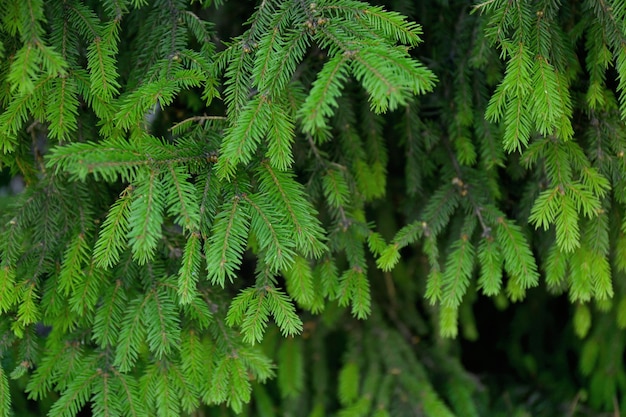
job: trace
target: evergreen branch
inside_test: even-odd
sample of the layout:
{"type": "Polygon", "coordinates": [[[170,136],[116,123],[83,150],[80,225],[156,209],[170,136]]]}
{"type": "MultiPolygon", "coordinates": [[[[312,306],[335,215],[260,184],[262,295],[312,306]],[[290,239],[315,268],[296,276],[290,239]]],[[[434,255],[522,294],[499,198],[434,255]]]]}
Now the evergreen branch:
{"type": "Polygon", "coordinates": [[[412,46],[417,46],[421,41],[419,35],[422,33],[421,26],[413,22],[408,22],[404,16],[396,12],[389,11],[385,11],[382,7],[378,6],[373,7],[367,6],[363,11],[364,16],[370,26],[376,29],[378,33],[383,33],[389,39],[393,39],[404,44],[412,46]]]}
{"type": "Polygon", "coordinates": [[[531,75],[532,71],[532,65],[531,52],[525,43],[519,42],[507,65],[505,76],[490,101],[486,111],[487,117],[491,120],[498,120],[503,111],[502,107],[506,107],[504,111],[504,123],[505,127],[504,146],[506,151],[511,152],[527,145],[530,137],[531,122],[524,99],[527,95],[532,85],[531,75]]]}
{"type": "Polygon", "coordinates": [[[246,244],[249,226],[249,209],[247,205],[242,203],[242,197],[235,195],[223,204],[223,209],[216,217],[213,227],[213,232],[206,250],[206,259],[208,276],[212,283],[223,286],[227,277],[231,282],[236,276],[236,269],[241,262],[242,255],[246,244]]]}
{"type": "Polygon", "coordinates": [[[164,417],[171,417],[180,416],[181,414],[178,396],[178,393],[174,384],[170,377],[171,369],[176,365],[172,364],[167,364],[167,366],[157,367],[155,363],[155,368],[154,376],[149,387],[150,391],[154,393],[154,398],[155,408],[162,411],[161,412],[164,417]]]}
{"type": "Polygon", "coordinates": [[[197,388],[188,381],[183,374],[179,365],[170,367],[169,372],[169,377],[172,381],[178,394],[178,398],[182,406],[182,408],[186,413],[191,413],[200,407],[200,402],[198,397],[197,388]]]}
{"type": "Polygon", "coordinates": [[[470,240],[470,236],[463,234],[459,240],[452,244],[452,251],[448,257],[442,278],[444,289],[443,287],[442,303],[447,307],[458,308],[468,288],[473,270],[474,265],[475,253],[472,244],[470,240]]]}
{"type": "Polygon", "coordinates": [[[249,204],[252,209],[251,222],[251,229],[256,235],[262,250],[267,254],[263,257],[273,272],[286,269],[293,263],[294,256],[293,245],[288,231],[285,227],[281,227],[280,219],[273,214],[273,207],[263,200],[261,196],[250,194],[243,197],[249,204]]]}
{"type": "Polygon", "coordinates": [[[317,130],[325,127],[326,123],[325,118],[330,117],[333,113],[333,108],[337,106],[337,98],[341,93],[342,84],[346,81],[347,75],[349,56],[345,54],[336,56],[327,61],[322,69],[319,73],[307,98],[299,111],[299,115],[302,119],[302,129],[305,133],[312,134],[317,130]]]}
{"type": "Polygon", "coordinates": [[[569,195],[565,194],[560,196],[559,200],[560,210],[555,219],[557,243],[564,252],[571,252],[580,245],[580,236],[577,213],[575,203],[569,195]]]}
{"type": "MultiPolygon", "coordinates": [[[[476,337],[474,289],[494,299],[498,307],[521,298],[545,275],[547,289],[580,304],[573,312],[574,331],[587,338],[580,353],[591,409],[613,408],[613,393],[626,372],[604,373],[622,352],[609,349],[626,323],[626,300],[619,278],[626,269],[626,175],[626,129],[620,117],[626,102],[626,3],[622,0],[553,1],[489,0],[475,6],[484,16],[466,16],[470,6],[433,0],[417,7],[405,1],[406,12],[419,11],[429,37],[420,50],[444,86],[418,105],[415,96],[433,90],[435,74],[414,57],[422,28],[400,14],[357,0],[261,0],[253,11],[219,0],[125,0],[77,1],[12,0],[0,3],[0,109],[0,183],[26,181],[23,193],[0,185],[0,417],[27,414],[19,389],[56,417],[79,414],[171,417],[206,412],[275,415],[297,411],[313,416],[468,415],[503,411],[500,402],[484,404],[481,388],[430,335],[476,337]],[[224,22],[249,16],[239,36],[220,47],[230,30],[224,22]],[[328,365],[332,355],[343,355],[337,384],[328,365]],[[497,206],[534,226],[527,230],[506,216],[497,206]],[[262,385],[277,373],[276,393],[262,385]],[[375,115],[403,104],[402,114],[375,115]],[[306,142],[295,141],[298,128],[306,142]]],[[[532,414],[540,404],[527,402],[516,408],[532,414]]]]}
{"type": "Polygon", "coordinates": [[[562,252],[557,244],[554,244],[550,247],[545,265],[545,277],[548,287],[554,289],[559,288],[566,278],[566,272],[568,264],[568,255],[562,252]]]}
{"type": "Polygon", "coordinates": [[[146,330],[143,320],[145,307],[148,297],[144,296],[137,296],[129,302],[125,311],[124,318],[121,323],[121,328],[116,346],[115,358],[113,364],[122,372],[128,372],[133,368],[138,358],[138,353],[146,334],[146,330]]]}
{"type": "Polygon", "coordinates": [[[109,285],[102,302],[102,307],[97,310],[94,318],[92,339],[101,347],[114,346],[118,340],[123,314],[127,301],[127,296],[120,280],[116,280],[113,285],[109,285]]]}
{"type": "Polygon", "coordinates": [[[39,297],[35,283],[28,280],[26,280],[19,284],[19,302],[16,320],[20,325],[24,327],[37,322],[40,318],[40,314],[39,303],[36,302],[39,297]]]}
{"type": "Polygon", "coordinates": [[[259,297],[257,293],[259,290],[252,287],[249,287],[239,292],[237,296],[233,298],[232,302],[230,304],[226,317],[226,324],[230,326],[239,325],[243,320],[253,301],[259,297]]]}
{"type": "Polygon", "coordinates": [[[309,262],[304,258],[300,256],[297,256],[289,269],[284,271],[288,292],[295,301],[304,306],[309,306],[315,297],[313,283],[313,277],[309,262]]]}
{"type": "Polygon", "coordinates": [[[349,191],[347,183],[341,171],[337,169],[328,169],[322,179],[323,192],[330,206],[338,209],[343,207],[348,203],[349,195],[349,191]]]}
{"type": "MultiPolygon", "coordinates": [[[[435,238],[430,235],[425,241],[425,252],[427,253],[430,269],[427,278],[425,296],[426,300],[428,300],[431,305],[441,302],[443,291],[443,284],[441,268],[439,261],[439,253],[436,246],[437,242],[435,238]]],[[[441,309],[452,309],[455,313],[457,309],[452,307],[448,307],[444,305],[441,309]]],[[[453,331],[457,331],[456,321],[455,320],[453,331]]]]}
{"type": "Polygon", "coordinates": [[[102,133],[110,133],[115,113],[115,108],[111,101],[106,100],[99,96],[93,94],[91,90],[91,85],[90,76],[88,72],[81,69],[72,69],[72,75],[75,82],[76,82],[79,93],[85,101],[93,110],[97,117],[99,117],[103,122],[102,133]]]}
{"type": "Polygon", "coordinates": [[[128,181],[136,176],[136,166],[145,165],[143,162],[138,164],[136,161],[128,162],[128,159],[138,159],[141,155],[137,152],[132,150],[127,143],[113,141],[108,143],[104,142],[100,144],[92,143],[77,143],[62,147],[56,147],[48,157],[47,166],[54,167],[58,170],[68,170],[73,175],[84,181],[88,174],[93,173],[97,179],[100,177],[111,182],[116,180],[119,176],[128,181]],[[126,167],[129,169],[123,171],[116,169],[119,167],[126,167]],[[109,159],[117,159],[117,161],[109,162],[109,159]],[[93,164],[89,159],[96,160],[93,164]]]}
{"type": "Polygon", "coordinates": [[[178,314],[173,297],[167,290],[163,288],[153,289],[147,297],[143,311],[144,316],[143,320],[146,325],[147,340],[150,351],[154,353],[158,359],[170,353],[173,349],[178,349],[180,338],[180,326],[178,314]]]}
{"type": "Polygon", "coordinates": [[[233,359],[223,356],[216,360],[212,376],[214,381],[211,385],[206,395],[205,401],[210,404],[213,403],[221,403],[226,401],[228,397],[227,389],[230,382],[229,362],[233,359]]]}
{"type": "Polygon", "coordinates": [[[84,279],[83,267],[87,262],[89,258],[89,252],[90,248],[86,236],[82,233],[78,233],[75,237],[69,244],[65,252],[59,278],[58,285],[61,292],[66,296],[84,279]]]}
{"type": "Polygon", "coordinates": [[[313,255],[317,257],[325,250],[325,245],[321,242],[325,235],[319,221],[316,217],[317,212],[304,195],[301,185],[296,182],[289,173],[282,172],[274,170],[267,162],[263,162],[257,171],[260,179],[259,189],[269,197],[282,203],[277,208],[287,220],[293,229],[294,238],[297,248],[301,250],[307,255],[313,255]]]}
{"type": "MultiPolygon", "coordinates": [[[[54,375],[51,382],[56,384],[55,389],[58,391],[64,391],[77,374],[86,359],[81,345],[73,341],[70,343],[56,346],[55,349],[60,349],[61,357],[52,357],[51,360],[54,364],[54,375]]],[[[42,398],[44,394],[48,394],[49,388],[44,391],[40,391],[40,398],[42,398]]]]}
{"type": "Polygon", "coordinates": [[[497,220],[496,239],[501,248],[504,260],[504,268],[511,276],[521,280],[525,288],[529,288],[538,284],[539,277],[534,258],[527,242],[518,226],[500,216],[497,220]]]}
{"type": "Polygon", "coordinates": [[[168,130],[173,132],[180,131],[182,127],[193,122],[197,122],[203,124],[207,121],[224,121],[228,118],[224,116],[212,116],[204,115],[202,116],[193,116],[185,119],[173,125],[168,130]]]}
{"type": "Polygon", "coordinates": [[[259,90],[272,92],[273,94],[277,94],[285,87],[296,71],[296,66],[303,58],[306,52],[310,37],[308,33],[304,31],[292,31],[285,41],[279,45],[267,71],[268,75],[264,78],[259,79],[259,90]]]}
{"type": "Polygon", "coordinates": [[[66,347],[59,343],[53,343],[49,341],[46,345],[46,355],[39,363],[37,368],[30,378],[26,387],[26,391],[30,400],[40,400],[50,392],[55,381],[61,383],[56,388],[63,389],[69,383],[70,379],[64,380],[61,377],[68,376],[74,377],[75,366],[82,359],[82,351],[81,347],[75,344],[69,344],[66,347]],[[60,369],[63,364],[64,369],[60,369]]]}
{"type": "Polygon", "coordinates": [[[0,417],[9,417],[11,414],[11,397],[10,395],[8,379],[6,375],[2,366],[0,366],[0,417]]]}
{"type": "Polygon", "coordinates": [[[371,298],[369,282],[366,273],[363,272],[355,274],[355,281],[353,282],[352,295],[352,303],[351,312],[354,317],[362,320],[367,318],[371,312],[371,298]]]}
{"type": "Polygon", "coordinates": [[[106,0],[104,6],[104,7],[107,12],[109,16],[112,20],[119,21],[122,19],[123,15],[128,13],[128,8],[126,0],[106,0]]]}
{"type": "Polygon", "coordinates": [[[294,124],[288,112],[279,102],[269,106],[269,128],[267,133],[268,149],[267,154],[270,164],[277,169],[283,171],[289,169],[293,163],[293,157],[291,148],[293,144],[295,134],[294,129],[294,124]]]}
{"type": "Polygon", "coordinates": [[[276,9],[280,9],[281,4],[276,0],[262,0],[256,10],[249,22],[250,29],[246,33],[246,43],[250,43],[269,31],[271,26],[275,21],[274,17],[278,14],[276,9]]]}
{"type": "Polygon", "coordinates": [[[426,413],[426,415],[438,416],[443,417],[453,417],[454,415],[450,409],[434,391],[432,387],[428,386],[426,388],[421,390],[421,394],[422,407],[426,413]]]}
{"type": "Polygon", "coordinates": [[[576,251],[577,256],[572,258],[570,265],[571,266],[569,279],[570,283],[569,295],[572,300],[578,302],[586,302],[590,301],[594,291],[593,284],[593,274],[592,269],[599,267],[593,262],[593,257],[586,247],[579,247],[576,251]]]}
{"type": "Polygon", "coordinates": [[[562,113],[556,123],[557,130],[556,131],[558,137],[563,140],[568,141],[573,137],[574,133],[573,127],[571,121],[573,113],[569,85],[566,75],[555,69],[556,81],[556,89],[558,98],[563,109],[562,113]]]}
{"type": "Polygon", "coordinates": [[[95,12],[87,6],[80,3],[74,2],[67,5],[70,16],[69,20],[82,36],[86,37],[92,40],[102,36],[103,33],[101,24],[95,12]]]}
{"type": "Polygon", "coordinates": [[[577,211],[582,213],[589,218],[592,218],[597,216],[601,209],[601,204],[599,199],[589,190],[584,185],[577,182],[572,182],[565,190],[566,195],[572,199],[576,204],[577,211]]]}
{"type": "MultiPolygon", "coordinates": [[[[280,35],[279,28],[275,26],[271,31],[269,35],[263,36],[259,44],[258,50],[258,54],[261,58],[256,60],[252,73],[256,83],[260,86],[268,78],[267,73],[271,63],[272,62],[277,51],[280,40],[280,35]]],[[[265,94],[266,92],[262,89],[259,89],[265,94]]],[[[267,93],[275,93],[272,91],[268,91],[267,93]]]]}
{"type": "Polygon", "coordinates": [[[126,241],[125,237],[129,229],[129,222],[130,210],[132,202],[131,187],[127,187],[121,194],[117,201],[112,206],[101,228],[99,237],[95,245],[93,254],[96,265],[100,267],[109,268],[118,263],[121,252],[125,249],[126,241]]]}
{"type": "Polygon", "coordinates": [[[250,101],[242,111],[238,119],[235,123],[228,131],[221,145],[220,157],[216,166],[217,171],[221,178],[229,178],[234,174],[236,167],[239,163],[248,164],[261,139],[267,133],[270,124],[269,120],[272,105],[266,97],[259,95],[250,101]]]}
{"type": "Polygon", "coordinates": [[[182,305],[183,311],[194,321],[198,328],[203,330],[209,327],[213,315],[205,299],[202,298],[202,294],[198,293],[196,297],[192,298],[191,302],[187,305],[182,305]]]}
{"type": "MultiPolygon", "coordinates": [[[[83,234],[91,240],[92,232],[94,225],[94,219],[93,206],[91,201],[89,198],[90,194],[88,188],[83,184],[75,184],[69,190],[63,186],[61,189],[74,202],[62,201],[65,204],[63,209],[68,211],[75,210],[76,214],[73,220],[75,219],[76,229],[78,232],[83,234]]],[[[64,228],[69,228],[74,224],[67,221],[64,224],[64,228]]]]}
{"type": "Polygon", "coordinates": [[[266,295],[269,301],[269,308],[283,336],[294,336],[302,332],[303,328],[303,324],[301,320],[298,316],[295,308],[289,297],[282,290],[269,287],[265,287],[266,295]]]}
{"type": "Polygon", "coordinates": [[[125,95],[120,98],[121,103],[115,117],[117,127],[124,129],[128,129],[133,126],[141,126],[145,120],[145,114],[150,111],[158,104],[162,108],[168,106],[173,100],[180,87],[176,80],[164,79],[145,83],[135,90],[125,95]]]}
{"type": "Polygon", "coordinates": [[[365,270],[359,266],[355,265],[343,273],[340,278],[337,295],[337,299],[340,306],[346,306],[352,302],[352,314],[358,318],[364,318],[370,313],[370,304],[369,285],[365,276],[365,270]]]}
{"type": "Polygon", "coordinates": [[[66,68],[68,64],[62,55],[57,52],[53,48],[43,44],[44,43],[37,43],[38,50],[42,68],[45,73],[50,74],[56,77],[66,77],[67,73],[66,68]]]}
{"type": "Polygon", "coordinates": [[[138,171],[143,167],[151,169],[164,168],[168,169],[172,166],[206,162],[206,155],[190,154],[188,150],[178,149],[159,143],[159,139],[151,137],[144,137],[145,141],[137,143],[126,142],[125,140],[111,140],[98,143],[89,142],[85,143],[77,143],[55,148],[47,158],[47,166],[66,171],[82,180],[89,174],[93,174],[97,178],[102,178],[106,181],[112,182],[120,178],[127,183],[136,179],[138,171]]]}
{"type": "Polygon", "coordinates": [[[166,167],[170,175],[164,176],[164,185],[170,192],[166,198],[167,212],[175,216],[175,222],[185,229],[193,231],[197,230],[200,225],[200,219],[199,206],[193,185],[189,181],[190,177],[187,173],[184,168],[179,165],[174,166],[171,164],[166,167]],[[175,193],[170,191],[175,189],[175,193]]]}
{"type": "Polygon", "coordinates": [[[598,300],[608,300],[613,298],[614,292],[611,276],[611,268],[607,256],[595,250],[590,250],[591,257],[586,258],[592,266],[591,277],[594,297],[598,300]]]}
{"type": "Polygon", "coordinates": [[[93,311],[97,303],[100,292],[100,288],[107,277],[105,271],[95,267],[94,263],[91,263],[84,276],[84,279],[77,284],[69,299],[69,304],[71,311],[75,312],[81,316],[84,316],[93,311]]]}
{"type": "Polygon", "coordinates": [[[482,214],[483,208],[476,201],[470,187],[469,188],[463,180],[463,174],[459,163],[455,154],[450,147],[450,143],[447,137],[443,137],[442,139],[457,176],[451,181],[461,188],[461,194],[467,197],[473,209],[473,212],[479,221],[483,232],[481,237],[491,237],[491,227],[488,226],[482,214]]]}
{"type": "Polygon", "coordinates": [[[193,329],[186,329],[181,334],[181,343],[180,347],[181,357],[181,369],[186,379],[198,387],[204,386],[203,382],[207,380],[208,376],[206,372],[207,368],[204,363],[208,348],[200,339],[201,334],[193,329]]]}
{"type": "Polygon", "coordinates": [[[17,300],[16,301],[15,286],[15,272],[12,268],[7,265],[0,265],[0,314],[3,314],[9,311],[17,300]]]}
{"type": "Polygon", "coordinates": [[[583,167],[580,173],[583,185],[590,190],[596,195],[600,198],[605,197],[609,189],[610,191],[611,186],[609,182],[605,176],[598,172],[595,168],[591,167],[583,167]]]}
{"type": "Polygon", "coordinates": [[[316,159],[320,165],[327,169],[327,173],[322,180],[322,187],[326,198],[330,205],[335,207],[338,210],[344,232],[350,226],[352,221],[347,216],[345,210],[344,205],[348,203],[348,195],[347,184],[342,173],[347,169],[342,165],[330,162],[326,158],[321,155],[320,151],[315,143],[311,134],[306,134],[307,141],[316,159]]]}
{"type": "Polygon", "coordinates": [[[246,370],[240,360],[233,360],[230,369],[230,380],[227,403],[236,413],[240,413],[244,404],[250,402],[251,392],[251,387],[246,370]]]}
{"type": "Polygon", "coordinates": [[[91,398],[92,404],[92,411],[94,415],[112,416],[121,414],[121,405],[116,395],[114,392],[116,379],[107,371],[101,371],[101,377],[95,380],[92,390],[93,390],[93,394],[91,398]]]}
{"type": "Polygon", "coordinates": [[[550,150],[546,149],[545,158],[546,162],[545,167],[548,177],[551,182],[562,189],[565,185],[572,181],[572,175],[571,152],[568,152],[566,147],[559,142],[546,138],[545,140],[546,148],[550,148],[550,150]]]}
{"type": "Polygon", "coordinates": [[[480,264],[480,276],[478,280],[478,286],[486,296],[495,296],[500,293],[502,284],[502,277],[503,257],[499,247],[492,237],[490,236],[482,239],[479,245],[478,252],[478,257],[480,264]]]}
{"type": "Polygon", "coordinates": [[[337,297],[339,279],[337,267],[335,263],[332,259],[328,258],[317,264],[314,270],[315,275],[322,285],[322,296],[332,299],[336,299],[337,297]]]}
{"type": "Polygon", "coordinates": [[[506,105],[508,100],[507,95],[507,91],[505,83],[500,83],[496,88],[489,101],[487,107],[485,111],[485,118],[489,121],[494,123],[499,122],[505,112],[506,105]]]}
{"type": "MultiPolygon", "coordinates": [[[[622,18],[616,15],[619,11],[623,16],[623,6],[620,5],[616,7],[604,0],[601,0],[594,4],[593,11],[597,18],[601,22],[607,33],[607,38],[611,46],[618,74],[619,83],[617,89],[619,93],[620,111],[622,118],[626,117],[626,35],[623,30],[622,18]]],[[[588,9],[591,6],[586,5],[588,9]]]]}
{"type": "Polygon", "coordinates": [[[556,121],[562,117],[564,110],[558,94],[550,94],[555,91],[558,91],[557,84],[556,75],[552,66],[547,62],[545,58],[540,56],[536,58],[533,67],[533,83],[535,87],[532,93],[533,100],[532,101],[533,105],[531,108],[534,112],[534,117],[539,131],[542,135],[546,135],[560,133],[553,131],[556,121]]]}
{"type": "Polygon", "coordinates": [[[397,73],[401,80],[403,85],[409,88],[413,94],[424,94],[432,91],[437,81],[436,75],[432,72],[420,62],[414,59],[401,47],[389,48],[368,48],[376,55],[385,60],[388,64],[392,64],[393,71],[397,73]]]}
{"type": "Polygon", "coordinates": [[[39,72],[41,58],[38,53],[38,49],[32,44],[26,44],[16,54],[11,66],[11,70],[6,78],[10,83],[12,90],[17,90],[21,94],[26,94],[32,92],[34,89],[35,81],[39,72]]]}
{"type": "Polygon", "coordinates": [[[252,376],[251,380],[255,380],[261,383],[265,383],[269,379],[274,377],[275,371],[274,373],[275,366],[271,360],[261,351],[251,347],[246,348],[239,349],[239,356],[242,362],[248,369],[252,376]]]}
{"type": "Polygon", "coordinates": [[[149,171],[141,181],[133,194],[133,198],[130,204],[130,212],[128,220],[129,228],[128,238],[133,254],[133,259],[140,264],[144,264],[153,258],[155,250],[162,233],[161,228],[163,221],[162,213],[164,207],[163,194],[163,184],[154,171],[149,171]]]}
{"type": "Polygon", "coordinates": [[[425,231],[427,235],[433,234],[430,228],[426,222],[416,221],[402,227],[396,234],[392,242],[399,248],[405,247],[413,243],[422,236],[425,231]]]}
{"type": "Polygon", "coordinates": [[[17,95],[13,98],[4,112],[0,116],[0,126],[2,126],[0,133],[0,148],[4,153],[13,152],[17,143],[17,134],[29,117],[29,111],[38,106],[46,95],[53,76],[46,76],[38,79],[31,91],[26,93],[17,95]]]}
{"type": "Polygon", "coordinates": [[[31,221],[30,217],[30,213],[40,210],[39,202],[35,193],[33,193],[32,188],[25,191],[20,202],[20,209],[13,213],[14,217],[4,224],[1,229],[2,235],[2,239],[0,239],[0,253],[2,256],[2,265],[8,267],[15,266],[21,253],[20,249],[22,240],[21,238],[26,225],[31,221]]]}
{"type": "Polygon", "coordinates": [[[200,277],[201,259],[201,240],[199,232],[192,232],[188,238],[184,249],[182,262],[178,275],[178,295],[181,304],[189,304],[198,294],[196,285],[200,277]]]}
{"type": "Polygon", "coordinates": [[[483,166],[489,171],[498,167],[504,167],[504,153],[497,134],[496,126],[488,122],[486,116],[483,118],[476,115],[475,119],[480,121],[476,127],[480,144],[480,159],[483,166]]]}
{"type": "Polygon", "coordinates": [[[18,28],[23,42],[37,42],[43,34],[43,29],[40,20],[43,20],[44,16],[44,4],[42,0],[27,0],[20,4],[22,8],[23,13],[20,14],[22,18],[17,27],[18,28]]]}
{"type": "Polygon", "coordinates": [[[267,326],[268,320],[270,313],[269,304],[265,296],[266,292],[262,290],[253,291],[256,297],[249,304],[244,317],[243,318],[241,328],[244,335],[244,341],[253,345],[262,341],[265,330],[267,326]]]}
{"type": "MultiPolygon", "coordinates": [[[[434,192],[424,209],[422,213],[423,222],[419,224],[414,223],[410,229],[422,228],[424,234],[436,236],[440,233],[449,222],[450,218],[458,206],[459,202],[459,194],[451,184],[443,184],[438,190],[434,192]]],[[[410,230],[406,229],[407,233],[410,230]]]]}
{"type": "Polygon", "coordinates": [[[394,74],[392,69],[386,65],[385,61],[380,61],[376,53],[368,48],[357,52],[349,51],[343,52],[355,61],[352,70],[357,80],[361,82],[370,95],[373,110],[377,113],[381,113],[389,110],[393,110],[398,107],[406,104],[407,96],[403,90],[403,82],[394,74]]]}
{"type": "Polygon", "coordinates": [[[225,101],[227,105],[227,115],[233,120],[237,120],[240,112],[244,107],[248,101],[250,92],[252,85],[251,81],[252,77],[250,76],[253,66],[253,58],[248,47],[244,46],[242,49],[235,48],[235,43],[222,53],[229,64],[225,74],[226,78],[225,85],[225,101]],[[237,51],[239,54],[235,55],[237,51]]]}
{"type": "MultiPolygon", "coordinates": [[[[103,101],[108,102],[119,92],[120,84],[116,79],[117,73],[114,56],[118,52],[113,39],[108,39],[96,37],[89,47],[87,52],[88,68],[90,73],[91,89],[92,94],[102,99],[103,101]]],[[[109,27],[115,28],[117,24],[114,21],[109,27]]],[[[116,36],[115,31],[109,30],[112,36],[116,36]]]]}
{"type": "Polygon", "coordinates": [[[515,97],[509,101],[504,120],[505,129],[504,138],[504,149],[508,152],[521,151],[523,147],[527,147],[530,137],[532,122],[528,113],[527,104],[523,99],[515,97]]]}
{"type": "Polygon", "coordinates": [[[491,9],[495,7],[494,2],[497,6],[501,1],[502,0],[486,0],[486,1],[479,3],[476,4],[472,6],[474,10],[472,11],[480,10],[480,12],[486,11],[491,9]]]}
{"type": "Polygon", "coordinates": [[[187,23],[187,27],[192,31],[198,42],[203,43],[209,43],[211,39],[211,33],[208,29],[210,28],[210,23],[202,19],[196,14],[191,11],[187,10],[180,10],[180,17],[187,23]]]}
{"type": "Polygon", "coordinates": [[[609,218],[604,208],[599,210],[596,216],[586,222],[583,235],[581,240],[593,250],[603,255],[606,255],[610,253],[609,222],[609,218]]]}
{"type": "Polygon", "coordinates": [[[400,259],[399,245],[396,243],[388,245],[385,249],[383,249],[380,253],[378,258],[376,262],[377,267],[385,272],[391,271],[393,269],[400,259]]]}
{"type": "Polygon", "coordinates": [[[218,203],[218,197],[221,187],[221,183],[215,173],[209,172],[206,176],[196,181],[196,192],[200,197],[200,205],[199,210],[200,216],[201,236],[205,241],[209,235],[218,203]]]}
{"type": "Polygon", "coordinates": [[[48,414],[52,417],[74,417],[89,399],[91,394],[92,387],[96,379],[101,377],[101,370],[95,366],[94,360],[86,359],[74,379],[68,385],[57,401],[53,405],[48,414]]]}

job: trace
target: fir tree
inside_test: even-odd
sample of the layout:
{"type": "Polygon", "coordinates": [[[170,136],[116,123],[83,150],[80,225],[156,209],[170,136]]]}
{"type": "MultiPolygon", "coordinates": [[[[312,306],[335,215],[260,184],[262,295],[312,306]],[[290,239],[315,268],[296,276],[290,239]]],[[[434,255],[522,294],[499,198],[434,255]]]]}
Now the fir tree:
{"type": "MultiPolygon", "coordinates": [[[[534,412],[531,404],[502,405],[462,366],[456,351],[458,338],[473,340],[479,336],[473,309],[479,302],[505,306],[547,292],[569,298],[574,338],[561,352],[575,351],[581,372],[562,371],[572,382],[548,385],[554,411],[569,399],[574,416],[582,386],[589,390],[589,409],[626,413],[626,373],[623,366],[626,320],[626,158],[626,1],[491,0],[470,5],[463,1],[391,1],[384,5],[350,0],[265,0],[254,3],[172,0],[2,0],[0,4],[0,166],[8,177],[24,181],[24,190],[2,197],[0,232],[0,417],[28,414],[25,397],[37,402],[39,412],[54,417],[71,417],[87,409],[95,416],[215,416],[235,413],[251,416],[476,416],[534,412]]],[[[540,373],[521,352],[512,346],[508,354],[523,371],[540,373]]],[[[507,340],[519,344],[524,324],[507,340]]]]}

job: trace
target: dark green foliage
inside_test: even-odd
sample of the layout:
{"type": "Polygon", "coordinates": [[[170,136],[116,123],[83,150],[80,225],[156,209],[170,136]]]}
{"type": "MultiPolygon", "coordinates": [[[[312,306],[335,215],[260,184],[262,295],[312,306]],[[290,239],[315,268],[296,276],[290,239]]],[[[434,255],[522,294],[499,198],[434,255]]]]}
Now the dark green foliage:
{"type": "Polygon", "coordinates": [[[95,416],[221,416],[236,413],[252,416],[410,416],[565,415],[601,412],[626,413],[626,376],[623,365],[626,319],[626,193],[626,1],[491,0],[469,6],[465,1],[410,1],[366,2],[348,0],[235,2],[171,0],[0,0],[0,166],[5,177],[26,184],[17,192],[2,189],[0,208],[0,417],[23,415],[75,416],[88,410],[95,416]],[[492,344],[505,347],[508,377],[488,376],[481,382],[461,364],[459,348],[492,336],[494,309],[506,319],[509,335],[492,344]],[[547,307],[559,294],[570,300],[554,311],[547,307]],[[571,371],[568,356],[577,362],[580,371],[571,371]],[[541,349],[548,332],[556,335],[541,349]]]}

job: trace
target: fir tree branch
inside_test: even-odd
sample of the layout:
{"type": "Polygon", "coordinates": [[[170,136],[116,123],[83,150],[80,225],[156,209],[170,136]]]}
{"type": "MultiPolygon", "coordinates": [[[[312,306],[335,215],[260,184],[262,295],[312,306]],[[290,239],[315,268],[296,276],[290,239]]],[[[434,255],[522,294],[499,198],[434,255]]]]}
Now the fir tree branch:
{"type": "Polygon", "coordinates": [[[204,124],[204,122],[209,121],[215,120],[219,121],[223,121],[227,120],[227,116],[215,116],[204,115],[202,116],[193,116],[185,119],[179,122],[174,124],[173,126],[168,128],[169,131],[175,131],[188,124],[192,122],[197,122],[200,124],[204,124]]]}
{"type": "Polygon", "coordinates": [[[491,237],[491,233],[492,229],[487,224],[482,214],[483,207],[476,202],[472,192],[470,192],[470,187],[463,179],[463,175],[461,167],[451,147],[448,137],[444,135],[441,139],[445,146],[449,158],[453,166],[457,176],[453,179],[453,183],[459,187],[463,196],[467,196],[473,209],[475,215],[479,221],[482,229],[482,237],[486,238],[491,237]],[[463,195],[463,191],[465,191],[465,195],[463,195]]]}
{"type": "MultiPolygon", "coordinates": [[[[305,134],[308,143],[312,152],[316,159],[326,172],[331,164],[341,170],[345,170],[345,167],[336,163],[331,162],[322,156],[318,148],[313,139],[312,135],[308,133],[305,134]]],[[[337,209],[340,216],[341,223],[342,227],[342,231],[346,232],[353,222],[353,220],[346,215],[345,209],[343,204],[338,204],[335,208],[337,209]]]]}

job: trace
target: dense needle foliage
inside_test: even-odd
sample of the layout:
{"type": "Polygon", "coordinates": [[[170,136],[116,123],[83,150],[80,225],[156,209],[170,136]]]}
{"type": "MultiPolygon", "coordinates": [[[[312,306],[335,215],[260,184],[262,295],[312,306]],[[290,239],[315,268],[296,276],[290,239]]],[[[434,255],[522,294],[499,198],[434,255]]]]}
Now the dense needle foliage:
{"type": "Polygon", "coordinates": [[[456,0],[366,2],[347,0],[190,1],[186,0],[0,0],[0,165],[3,183],[0,211],[0,416],[263,416],[570,416],[606,412],[626,414],[626,373],[623,365],[626,319],[626,0],[490,0],[478,3],[456,0]]]}

